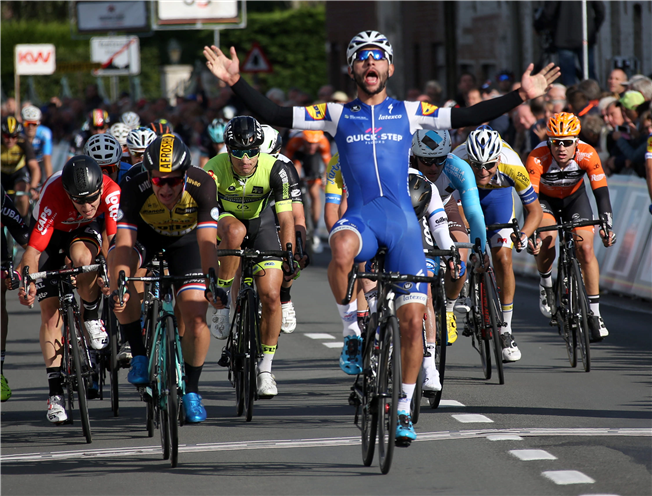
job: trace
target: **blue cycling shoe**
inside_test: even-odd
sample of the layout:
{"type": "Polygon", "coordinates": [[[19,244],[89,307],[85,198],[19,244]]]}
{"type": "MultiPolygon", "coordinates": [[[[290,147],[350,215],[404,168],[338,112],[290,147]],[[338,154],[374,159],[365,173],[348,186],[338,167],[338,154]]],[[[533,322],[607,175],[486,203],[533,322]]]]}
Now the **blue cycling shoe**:
{"type": "Polygon", "coordinates": [[[136,385],[143,385],[149,383],[148,364],[148,358],[143,355],[137,355],[132,358],[131,362],[131,366],[127,378],[129,383],[136,385]]]}
{"type": "Polygon", "coordinates": [[[411,416],[408,411],[400,410],[398,412],[398,419],[395,439],[397,444],[409,445],[417,436],[412,423],[411,416]]]}
{"type": "Polygon", "coordinates": [[[340,367],[347,375],[355,375],[362,372],[362,339],[360,336],[352,335],[344,337],[344,343],[340,358],[340,367]]]}
{"type": "Polygon", "coordinates": [[[92,381],[92,382],[87,388],[87,399],[96,399],[100,397],[99,389],[99,385],[97,380],[94,375],[92,381]]]}
{"type": "Polygon", "coordinates": [[[206,420],[207,414],[202,402],[202,397],[196,393],[187,393],[182,398],[183,405],[185,416],[185,421],[188,423],[198,423],[206,420]]]}

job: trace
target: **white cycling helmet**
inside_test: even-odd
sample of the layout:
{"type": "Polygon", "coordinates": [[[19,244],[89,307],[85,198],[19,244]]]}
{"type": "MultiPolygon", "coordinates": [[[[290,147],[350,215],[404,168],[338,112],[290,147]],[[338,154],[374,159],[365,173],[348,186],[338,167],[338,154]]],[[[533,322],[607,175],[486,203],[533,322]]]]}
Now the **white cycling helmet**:
{"type": "Polygon", "coordinates": [[[113,165],[120,162],[122,155],[122,147],[116,138],[110,134],[96,134],[89,138],[84,147],[84,154],[93,158],[100,166],[113,165]]]}
{"type": "Polygon", "coordinates": [[[22,109],[21,114],[23,122],[36,122],[40,123],[42,118],[42,114],[41,110],[37,107],[32,105],[27,105],[22,109]]]}
{"type": "Polygon", "coordinates": [[[353,66],[354,57],[359,48],[366,46],[373,46],[384,50],[389,63],[393,64],[393,50],[391,45],[384,35],[374,30],[368,30],[359,33],[353,37],[348,46],[346,56],[349,67],[353,66]]]}
{"type": "Polygon", "coordinates": [[[280,134],[277,130],[272,127],[268,125],[262,125],[263,132],[264,136],[264,141],[260,148],[261,152],[269,154],[276,155],[280,152],[282,145],[282,138],[280,134]]]}
{"type": "Polygon", "coordinates": [[[157,137],[156,133],[151,129],[144,127],[140,127],[130,131],[127,137],[127,146],[131,155],[135,152],[140,153],[144,153],[145,150],[157,137]]]}
{"type": "Polygon", "coordinates": [[[131,130],[125,123],[119,122],[111,126],[109,133],[117,139],[121,146],[126,146],[127,142],[127,136],[131,130]]]}
{"type": "Polygon", "coordinates": [[[128,126],[131,130],[140,127],[140,118],[138,114],[131,111],[129,111],[122,114],[121,118],[121,122],[128,126]]]}
{"type": "Polygon", "coordinates": [[[483,125],[470,133],[466,142],[468,157],[470,161],[483,164],[493,162],[499,158],[502,148],[502,141],[499,133],[487,125],[483,125]]]}
{"type": "Polygon", "coordinates": [[[449,131],[445,130],[431,130],[419,129],[413,135],[411,148],[413,156],[425,158],[433,158],[447,156],[451,150],[451,139],[449,131]]]}

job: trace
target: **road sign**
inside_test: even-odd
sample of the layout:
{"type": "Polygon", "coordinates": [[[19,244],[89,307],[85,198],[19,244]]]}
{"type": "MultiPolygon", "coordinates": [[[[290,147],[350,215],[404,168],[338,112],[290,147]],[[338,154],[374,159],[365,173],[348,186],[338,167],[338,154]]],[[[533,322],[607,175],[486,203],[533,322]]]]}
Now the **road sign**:
{"type": "Polygon", "coordinates": [[[209,0],[159,0],[157,3],[157,15],[159,24],[187,24],[198,23],[207,24],[211,23],[234,22],[238,21],[238,4],[237,0],[221,0],[217,2],[209,0]]]}
{"type": "Polygon", "coordinates": [[[250,73],[269,73],[273,72],[273,68],[259,44],[255,41],[250,51],[249,51],[241,68],[241,72],[250,73]]]}
{"type": "Polygon", "coordinates": [[[20,44],[15,46],[15,73],[18,75],[48,75],[55,73],[56,67],[55,46],[51,44],[20,44]]]}
{"type": "Polygon", "coordinates": [[[75,2],[77,13],[77,27],[80,32],[90,32],[125,31],[148,30],[147,6],[145,1],[120,1],[81,1],[75,2]]]}
{"type": "Polygon", "coordinates": [[[140,73],[140,63],[139,40],[137,36],[121,36],[117,37],[95,37],[91,38],[91,62],[100,62],[101,68],[92,73],[96,76],[107,76],[136,75],[140,73]]]}

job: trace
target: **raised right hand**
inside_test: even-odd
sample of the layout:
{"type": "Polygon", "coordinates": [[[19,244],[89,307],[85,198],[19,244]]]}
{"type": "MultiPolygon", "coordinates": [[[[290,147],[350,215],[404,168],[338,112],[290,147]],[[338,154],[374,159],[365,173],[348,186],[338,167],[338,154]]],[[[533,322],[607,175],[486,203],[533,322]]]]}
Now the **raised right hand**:
{"type": "Polygon", "coordinates": [[[203,52],[203,53],[207,60],[206,65],[213,74],[230,86],[234,85],[240,78],[239,63],[235,48],[231,46],[230,50],[231,60],[217,47],[213,45],[210,47],[205,46],[203,52]]]}

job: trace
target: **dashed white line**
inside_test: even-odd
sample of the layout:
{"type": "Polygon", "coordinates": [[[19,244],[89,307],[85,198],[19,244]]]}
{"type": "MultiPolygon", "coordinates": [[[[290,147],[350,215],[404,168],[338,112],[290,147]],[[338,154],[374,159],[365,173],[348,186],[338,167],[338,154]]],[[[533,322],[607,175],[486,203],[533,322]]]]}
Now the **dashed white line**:
{"type": "Polygon", "coordinates": [[[336,339],[333,335],[325,333],[305,333],[304,335],[309,338],[312,339],[317,340],[321,340],[336,339]]]}
{"type": "Polygon", "coordinates": [[[491,441],[501,441],[514,440],[519,441],[524,439],[521,436],[512,434],[498,434],[496,435],[489,435],[488,434],[487,439],[491,441]]]}
{"type": "Polygon", "coordinates": [[[343,346],[343,342],[339,341],[335,342],[323,342],[322,344],[327,347],[330,348],[342,348],[343,346]]]}
{"type": "Polygon", "coordinates": [[[439,404],[439,407],[465,407],[465,405],[458,401],[454,400],[448,400],[442,399],[439,404]]]}
{"type": "Polygon", "coordinates": [[[595,480],[579,471],[573,470],[562,470],[558,471],[546,471],[542,472],[543,476],[551,480],[558,485],[581,484],[590,484],[595,483],[595,480]]]}
{"type": "Polygon", "coordinates": [[[544,450],[534,449],[522,449],[520,450],[510,450],[509,453],[514,456],[523,461],[546,460],[556,460],[557,458],[553,455],[544,450]]]}
{"type": "Polygon", "coordinates": [[[493,423],[493,420],[483,415],[477,414],[455,414],[451,416],[456,420],[462,423],[493,423]]]}

